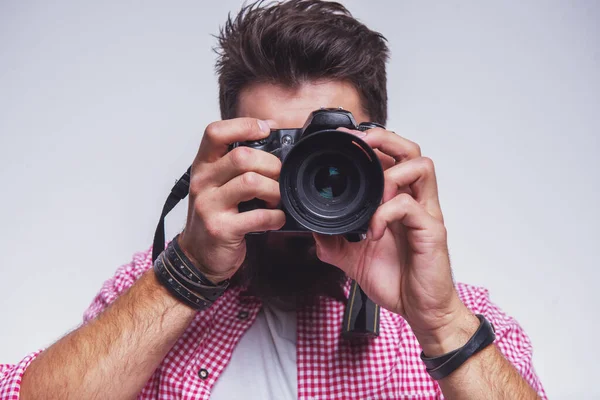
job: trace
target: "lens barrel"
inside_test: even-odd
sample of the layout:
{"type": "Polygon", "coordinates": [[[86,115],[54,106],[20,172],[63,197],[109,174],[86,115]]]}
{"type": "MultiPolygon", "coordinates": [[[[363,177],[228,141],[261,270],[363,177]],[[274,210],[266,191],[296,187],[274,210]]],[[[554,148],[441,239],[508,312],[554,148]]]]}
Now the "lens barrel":
{"type": "Polygon", "coordinates": [[[364,230],[381,201],[383,193],[384,180],[382,167],[375,153],[364,141],[352,134],[336,130],[324,130],[313,133],[299,141],[289,152],[283,163],[279,180],[283,207],[289,215],[308,230],[324,234],[344,234],[364,230]]]}

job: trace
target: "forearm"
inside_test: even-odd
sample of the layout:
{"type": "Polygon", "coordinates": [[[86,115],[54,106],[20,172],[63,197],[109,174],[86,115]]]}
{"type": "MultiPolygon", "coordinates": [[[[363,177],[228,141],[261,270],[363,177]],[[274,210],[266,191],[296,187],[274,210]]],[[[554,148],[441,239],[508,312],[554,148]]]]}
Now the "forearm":
{"type": "Polygon", "coordinates": [[[134,285],[93,321],[64,337],[41,354],[31,364],[24,373],[21,385],[21,399],[55,398],[116,399],[131,399],[138,394],[167,353],[192,320],[196,312],[176,300],[157,282],[153,271],[148,271],[134,285]]]}
{"type": "MultiPolygon", "coordinates": [[[[438,382],[445,398],[450,399],[471,399],[475,398],[496,399],[538,399],[537,394],[521,376],[511,363],[504,357],[496,345],[491,345],[472,356],[460,367],[448,376],[438,382]]],[[[479,319],[465,308],[464,315],[457,319],[456,323],[452,325],[435,337],[424,337],[420,339],[425,355],[438,356],[463,346],[475,332],[479,325],[479,319]]]]}
{"type": "Polygon", "coordinates": [[[471,399],[475,398],[520,400],[521,399],[539,399],[536,393],[530,386],[519,374],[510,362],[506,360],[496,345],[491,345],[472,357],[451,375],[439,381],[440,386],[446,399],[471,399]]]}

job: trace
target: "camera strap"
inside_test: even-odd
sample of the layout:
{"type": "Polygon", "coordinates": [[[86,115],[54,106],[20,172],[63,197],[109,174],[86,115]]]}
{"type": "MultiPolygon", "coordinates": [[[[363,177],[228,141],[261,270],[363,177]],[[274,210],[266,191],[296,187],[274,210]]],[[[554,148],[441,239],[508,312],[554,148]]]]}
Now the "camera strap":
{"type": "Polygon", "coordinates": [[[164,220],[167,214],[182,200],[189,194],[189,188],[191,169],[191,165],[178,181],[177,180],[165,202],[154,236],[152,256],[152,262],[154,263],[160,254],[165,248],[165,229],[164,220]]]}
{"type": "Polygon", "coordinates": [[[369,298],[355,280],[352,280],[352,283],[344,314],[342,328],[342,335],[346,338],[350,339],[366,337],[375,337],[379,335],[379,325],[380,307],[369,298]]]}

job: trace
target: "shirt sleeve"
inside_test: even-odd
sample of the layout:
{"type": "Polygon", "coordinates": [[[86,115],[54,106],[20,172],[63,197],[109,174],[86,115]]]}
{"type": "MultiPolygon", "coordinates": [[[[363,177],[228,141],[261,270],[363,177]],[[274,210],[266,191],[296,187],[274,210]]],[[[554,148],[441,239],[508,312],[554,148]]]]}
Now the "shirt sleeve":
{"type": "Polygon", "coordinates": [[[25,370],[29,365],[41,352],[41,350],[27,356],[17,364],[14,365],[10,364],[0,364],[0,400],[18,400],[19,398],[20,386],[22,377],[25,370]]]}
{"type": "Polygon", "coordinates": [[[490,301],[488,290],[480,287],[476,287],[459,283],[457,287],[459,295],[466,306],[476,313],[483,314],[494,326],[496,334],[496,338],[495,343],[506,359],[513,364],[522,377],[526,380],[542,399],[548,399],[539,378],[536,374],[534,369],[532,360],[533,352],[531,341],[517,321],[505,313],[497,306],[490,301]]]}
{"type": "MultiPolygon", "coordinates": [[[[119,267],[115,275],[104,283],[99,293],[96,295],[88,309],[84,312],[83,322],[84,324],[94,319],[117,298],[130,287],[152,266],[152,247],[151,249],[141,252],[135,253],[131,262],[119,267]]],[[[40,350],[29,355],[17,364],[0,364],[0,400],[18,400],[19,396],[22,377],[26,369],[31,363],[43,350],[40,350]]]]}
{"type": "Polygon", "coordinates": [[[152,248],[147,250],[140,252],[134,254],[132,261],[120,267],[112,278],[105,281],[100,291],[93,300],[91,304],[84,313],[83,322],[86,323],[94,319],[122,294],[128,289],[148,270],[152,267],[152,248]]]}

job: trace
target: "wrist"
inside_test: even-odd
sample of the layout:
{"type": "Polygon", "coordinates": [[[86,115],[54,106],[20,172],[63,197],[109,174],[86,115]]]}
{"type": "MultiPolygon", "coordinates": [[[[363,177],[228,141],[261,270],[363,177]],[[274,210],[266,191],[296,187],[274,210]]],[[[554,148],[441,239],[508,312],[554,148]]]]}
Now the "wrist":
{"type": "Polygon", "coordinates": [[[478,329],[480,322],[476,315],[463,305],[460,309],[453,313],[453,317],[444,325],[434,330],[415,333],[416,336],[426,356],[431,357],[436,357],[455,350],[465,345],[478,329]]]}
{"type": "Polygon", "coordinates": [[[185,255],[193,264],[196,269],[200,272],[210,281],[214,284],[218,284],[228,278],[227,277],[223,277],[215,274],[210,271],[194,256],[190,250],[191,245],[189,244],[184,235],[185,233],[185,229],[176,239],[180,249],[185,255]]]}
{"type": "Polygon", "coordinates": [[[154,305],[159,304],[166,310],[179,310],[175,313],[189,319],[193,317],[196,313],[196,311],[177,300],[158,280],[153,270],[150,270],[145,272],[139,280],[138,285],[136,285],[136,289],[139,293],[140,297],[136,297],[136,302],[139,306],[140,301],[147,300],[154,305]]]}

